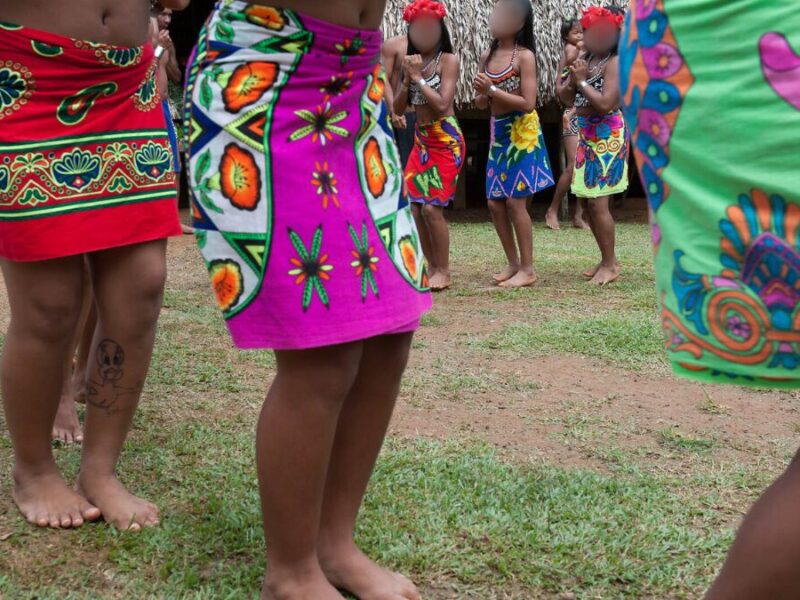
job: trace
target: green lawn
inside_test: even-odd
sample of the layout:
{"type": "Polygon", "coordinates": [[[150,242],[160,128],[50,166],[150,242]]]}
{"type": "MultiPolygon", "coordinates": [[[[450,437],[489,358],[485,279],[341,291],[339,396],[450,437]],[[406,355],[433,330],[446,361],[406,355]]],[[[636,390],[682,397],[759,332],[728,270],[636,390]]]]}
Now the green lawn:
{"type": "MultiPolygon", "coordinates": [[[[580,231],[546,232],[537,229],[536,242],[541,283],[537,289],[512,292],[491,288],[487,277],[502,264],[499,248],[489,223],[453,224],[453,258],[457,285],[423,321],[399,407],[400,425],[389,439],[368,494],[357,538],[369,553],[416,579],[428,599],[492,598],[549,599],[571,591],[580,599],[698,598],[721,563],[740,514],[780,470],[795,445],[797,417],[760,436],[738,437],[736,407],[763,400],[765,408],[785,407],[789,416],[800,409],[797,394],[708,389],[690,413],[669,417],[668,407],[631,413],[614,409],[615,389],[612,378],[603,394],[559,391],[535,367],[555,358],[629,377],[626,399],[670,381],[661,351],[646,225],[620,225],[619,242],[624,274],[619,284],[604,290],[588,287],[578,274],[597,259],[591,236],[580,231]],[[543,435],[526,442],[492,443],[503,439],[508,411],[543,435]],[[410,434],[451,411],[473,426],[468,433],[443,426],[433,434],[410,434]]],[[[0,467],[5,477],[0,507],[0,594],[1,598],[256,598],[265,564],[253,456],[253,426],[275,364],[269,352],[239,353],[231,349],[208,292],[206,279],[194,248],[184,241],[171,246],[169,287],[151,377],[119,470],[134,489],[162,506],[162,526],[138,535],[119,534],[101,523],[75,532],[36,531],[22,523],[8,497],[11,454],[7,436],[0,436],[0,467]]],[[[58,448],[58,460],[71,475],[79,462],[75,448],[58,448]]],[[[698,391],[684,383],[674,394],[698,391]]]]}

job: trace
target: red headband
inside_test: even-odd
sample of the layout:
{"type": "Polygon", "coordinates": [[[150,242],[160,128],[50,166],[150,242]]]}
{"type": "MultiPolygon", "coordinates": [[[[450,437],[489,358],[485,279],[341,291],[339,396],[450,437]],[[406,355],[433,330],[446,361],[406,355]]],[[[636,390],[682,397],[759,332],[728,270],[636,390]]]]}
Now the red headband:
{"type": "Polygon", "coordinates": [[[410,24],[416,20],[423,17],[431,17],[439,19],[444,19],[446,15],[446,10],[444,5],[440,2],[432,0],[415,0],[405,7],[403,15],[403,19],[410,24]]]}
{"type": "Polygon", "coordinates": [[[604,22],[612,25],[620,30],[624,21],[624,17],[605,8],[597,6],[594,6],[584,10],[580,23],[584,30],[588,29],[599,23],[604,22]]]}

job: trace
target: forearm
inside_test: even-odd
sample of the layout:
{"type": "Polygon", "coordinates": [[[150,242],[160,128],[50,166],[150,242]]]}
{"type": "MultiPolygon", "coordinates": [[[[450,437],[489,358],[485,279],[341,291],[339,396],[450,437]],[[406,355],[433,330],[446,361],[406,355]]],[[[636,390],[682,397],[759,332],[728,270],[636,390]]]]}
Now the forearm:
{"type": "Polygon", "coordinates": [[[484,94],[479,94],[475,97],[474,101],[477,108],[483,110],[489,108],[490,104],[489,97],[484,94]]]}
{"type": "Polygon", "coordinates": [[[596,110],[605,113],[609,112],[615,109],[618,102],[618,94],[611,92],[607,94],[596,90],[592,87],[587,85],[582,90],[583,95],[586,97],[592,107],[596,110]]]}
{"type": "Polygon", "coordinates": [[[405,85],[401,83],[400,89],[394,97],[393,100],[393,106],[394,114],[398,115],[402,115],[406,112],[408,105],[408,89],[405,85]]]}
{"type": "Polygon", "coordinates": [[[567,84],[569,85],[559,86],[558,95],[562,103],[567,106],[571,106],[574,104],[576,93],[576,88],[571,84],[567,84]]]}
{"type": "Polygon", "coordinates": [[[452,103],[452,99],[447,99],[435,89],[428,85],[421,86],[421,92],[428,102],[428,105],[434,109],[438,113],[443,114],[448,111],[449,108],[452,103]]]}

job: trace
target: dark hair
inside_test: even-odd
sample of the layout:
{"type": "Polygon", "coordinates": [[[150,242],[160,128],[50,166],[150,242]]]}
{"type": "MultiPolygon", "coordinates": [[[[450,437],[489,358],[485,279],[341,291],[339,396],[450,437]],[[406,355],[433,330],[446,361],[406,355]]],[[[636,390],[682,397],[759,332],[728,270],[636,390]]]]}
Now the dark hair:
{"type": "MultiPolygon", "coordinates": [[[[440,20],[441,28],[441,33],[439,45],[436,51],[439,52],[454,54],[454,51],[450,34],[444,20],[440,20]]],[[[411,25],[409,24],[407,32],[407,55],[412,56],[421,53],[414,45],[412,40],[410,31],[411,25]]]]}
{"type": "Polygon", "coordinates": [[[576,18],[573,18],[562,21],[561,34],[562,41],[566,41],[571,31],[576,27],[580,26],[580,21],[576,18]]]}
{"type": "MultiPolygon", "coordinates": [[[[536,54],[536,47],[533,28],[534,24],[534,16],[533,7],[530,0],[507,0],[515,3],[524,13],[524,22],[523,26],[517,34],[515,40],[518,47],[525,48],[536,54]]],[[[499,47],[499,39],[492,39],[489,53],[484,64],[485,69],[492,57],[499,47]]]]}

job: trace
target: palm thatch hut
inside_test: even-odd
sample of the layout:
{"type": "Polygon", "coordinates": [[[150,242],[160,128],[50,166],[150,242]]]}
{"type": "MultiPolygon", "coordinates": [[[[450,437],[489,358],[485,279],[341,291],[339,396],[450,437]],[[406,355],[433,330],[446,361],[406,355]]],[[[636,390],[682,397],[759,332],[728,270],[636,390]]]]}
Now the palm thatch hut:
{"type": "MultiPolygon", "coordinates": [[[[490,46],[489,17],[496,0],[442,0],[448,10],[447,24],[450,30],[454,45],[462,65],[462,69],[457,98],[459,108],[466,108],[472,105],[472,81],[478,69],[480,56],[490,46]]],[[[593,5],[604,5],[621,4],[620,0],[539,0],[533,0],[535,15],[534,30],[536,42],[539,79],[539,104],[544,105],[555,100],[555,84],[556,72],[563,48],[560,31],[563,20],[578,16],[584,8],[593,5]]],[[[406,34],[407,28],[402,19],[403,10],[410,0],[388,0],[383,28],[386,38],[406,34]]]]}

